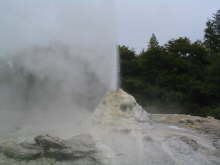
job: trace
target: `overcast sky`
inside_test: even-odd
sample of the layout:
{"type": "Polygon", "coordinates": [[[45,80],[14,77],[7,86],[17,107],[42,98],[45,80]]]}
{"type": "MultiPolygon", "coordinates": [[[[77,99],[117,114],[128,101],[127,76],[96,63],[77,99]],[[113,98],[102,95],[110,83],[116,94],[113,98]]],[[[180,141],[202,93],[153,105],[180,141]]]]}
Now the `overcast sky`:
{"type": "Polygon", "coordinates": [[[70,44],[74,47],[74,45],[78,45],[77,50],[81,47],[85,50],[89,48],[93,48],[98,51],[114,48],[115,44],[114,22],[112,1],[106,0],[0,0],[0,55],[5,54],[9,54],[20,49],[27,48],[38,45],[45,45],[49,42],[61,41],[70,44]]]}
{"type": "Polygon", "coordinates": [[[146,48],[147,43],[152,33],[155,33],[161,45],[162,44],[166,43],[168,40],[182,36],[186,36],[191,38],[193,40],[203,39],[205,25],[209,17],[219,9],[220,9],[220,0],[116,0],[117,15],[118,35],[118,41],[120,44],[124,44],[136,50],[140,50],[145,47],[146,48]]]}
{"type": "Polygon", "coordinates": [[[70,13],[68,14],[72,19],[72,26],[69,26],[73,34],[80,34],[80,37],[74,37],[78,40],[84,37],[87,41],[90,35],[82,32],[88,32],[92,25],[93,35],[92,39],[97,38],[97,32],[100,33],[100,27],[105,27],[105,32],[103,36],[107,35],[107,30],[109,36],[104,38],[111,38],[113,32],[112,17],[106,14],[108,10],[112,10],[111,2],[116,1],[117,34],[117,41],[121,44],[127,45],[139,51],[147,47],[150,36],[155,33],[160,43],[163,44],[173,38],[177,38],[181,36],[186,36],[190,38],[194,41],[199,39],[203,39],[205,25],[207,21],[220,7],[220,0],[79,0],[67,1],[51,0],[44,1],[28,0],[21,0],[17,1],[11,0],[0,0],[0,18],[1,22],[0,31],[0,47],[6,48],[8,44],[11,48],[12,43],[20,44],[22,38],[28,41],[37,40],[37,38],[48,38],[48,35],[59,38],[61,33],[62,38],[65,32],[70,36],[70,31],[64,30],[67,28],[66,23],[56,23],[60,26],[64,26],[65,28],[54,29],[54,25],[53,21],[58,10],[63,10],[70,13]],[[84,6],[81,10],[77,6],[77,2],[81,2],[84,6]],[[42,32],[38,29],[43,25],[40,29],[47,30],[43,35],[38,35],[42,32]],[[31,15],[30,13],[36,13],[36,18],[31,15]],[[93,10],[92,4],[98,8],[93,10]],[[92,22],[94,22],[98,25],[95,27],[92,22]],[[84,24],[79,24],[84,21],[84,24]],[[23,25],[28,24],[28,27],[23,25]],[[68,4],[66,8],[65,4],[68,4]]]}

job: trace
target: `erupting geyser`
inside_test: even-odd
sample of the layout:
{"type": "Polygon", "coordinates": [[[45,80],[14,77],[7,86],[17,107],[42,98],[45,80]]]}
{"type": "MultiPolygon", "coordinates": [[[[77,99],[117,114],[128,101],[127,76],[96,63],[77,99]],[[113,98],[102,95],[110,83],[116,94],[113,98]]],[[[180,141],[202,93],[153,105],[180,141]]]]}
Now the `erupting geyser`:
{"type": "Polygon", "coordinates": [[[79,124],[97,105],[106,92],[112,90],[116,90],[118,81],[117,55],[115,40],[115,36],[113,12],[113,2],[110,0],[106,1],[100,0],[78,0],[74,1],[62,0],[21,0],[17,1],[11,0],[0,1],[0,9],[3,14],[0,15],[1,24],[0,29],[0,126],[0,136],[4,136],[16,132],[45,132],[49,130],[65,130],[67,133],[68,127],[75,131],[79,124]]]}
{"type": "Polygon", "coordinates": [[[117,88],[118,78],[117,53],[116,49],[112,0],[1,0],[0,5],[1,16],[0,36],[0,165],[77,165],[215,165],[220,164],[220,151],[219,130],[215,128],[220,122],[213,119],[213,126],[209,123],[205,125],[205,119],[186,120],[188,127],[183,127],[179,124],[186,121],[180,120],[176,126],[161,122],[162,119],[155,122],[154,115],[147,113],[136,101],[134,97],[117,88]],[[198,132],[192,129],[194,123],[198,123],[209,131],[219,135],[198,132]]]}

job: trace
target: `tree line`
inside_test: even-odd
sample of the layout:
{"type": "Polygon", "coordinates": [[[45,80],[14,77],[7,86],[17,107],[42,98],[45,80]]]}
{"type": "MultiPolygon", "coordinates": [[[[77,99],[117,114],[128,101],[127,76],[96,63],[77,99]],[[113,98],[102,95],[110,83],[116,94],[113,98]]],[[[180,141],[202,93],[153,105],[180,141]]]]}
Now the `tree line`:
{"type": "Polygon", "coordinates": [[[208,21],[205,28],[204,40],[192,42],[188,37],[181,37],[176,39],[172,39],[162,46],[160,46],[155,34],[152,35],[146,50],[144,50],[140,53],[138,53],[126,46],[119,46],[121,73],[121,87],[126,91],[130,93],[136,97],[138,102],[150,111],[151,111],[150,107],[155,105],[160,113],[180,113],[204,116],[213,116],[220,119],[220,9],[208,21]]]}

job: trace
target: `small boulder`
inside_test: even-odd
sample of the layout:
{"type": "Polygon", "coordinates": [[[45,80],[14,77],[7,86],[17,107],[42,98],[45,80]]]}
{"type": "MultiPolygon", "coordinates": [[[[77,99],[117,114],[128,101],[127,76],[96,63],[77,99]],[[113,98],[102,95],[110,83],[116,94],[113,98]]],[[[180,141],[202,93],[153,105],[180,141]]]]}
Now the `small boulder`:
{"type": "Polygon", "coordinates": [[[28,143],[24,142],[18,144],[14,142],[12,142],[5,144],[0,145],[0,153],[2,153],[9,158],[26,161],[39,159],[42,158],[49,158],[58,161],[72,161],[74,162],[80,160],[78,159],[87,160],[93,160],[95,165],[101,164],[100,159],[100,154],[92,137],[93,136],[87,135],[82,135],[76,136],[68,140],[63,140],[59,138],[50,136],[48,135],[41,135],[34,138],[35,142],[35,144],[28,143]]]}
{"type": "Polygon", "coordinates": [[[1,152],[5,155],[10,158],[21,160],[31,160],[39,158],[41,156],[42,152],[41,148],[40,148],[37,146],[29,144],[18,144],[11,142],[13,143],[8,144],[4,144],[1,146],[2,150],[1,152]]]}
{"type": "Polygon", "coordinates": [[[34,138],[34,139],[37,145],[41,147],[46,150],[51,149],[49,148],[56,149],[63,149],[67,148],[65,142],[59,138],[54,137],[47,135],[41,135],[34,138]]]}

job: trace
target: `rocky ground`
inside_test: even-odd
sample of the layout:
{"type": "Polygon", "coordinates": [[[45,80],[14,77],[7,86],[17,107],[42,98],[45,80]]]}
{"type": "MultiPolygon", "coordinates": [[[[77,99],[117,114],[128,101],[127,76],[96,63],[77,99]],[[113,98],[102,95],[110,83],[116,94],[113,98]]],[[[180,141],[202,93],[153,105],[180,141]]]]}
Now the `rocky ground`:
{"type": "Polygon", "coordinates": [[[193,130],[202,136],[207,136],[212,142],[214,147],[218,149],[220,149],[220,121],[215,119],[216,118],[210,117],[205,118],[201,117],[188,115],[170,114],[151,114],[151,118],[153,122],[168,124],[170,125],[177,126],[180,128],[190,129],[193,130]]]}
{"type": "Polygon", "coordinates": [[[18,138],[8,138],[0,141],[0,165],[220,165],[220,121],[210,118],[195,117],[184,115],[171,115],[149,114],[139,106],[134,98],[121,90],[109,93],[105,96],[99,105],[88,123],[90,128],[86,134],[75,136],[73,138],[64,140],[47,135],[43,135],[35,137],[30,141],[25,140],[21,141],[15,140],[18,138]]]}
{"type": "Polygon", "coordinates": [[[156,122],[168,124],[172,124],[183,128],[189,128],[195,130],[200,133],[210,135],[217,138],[220,138],[220,121],[212,117],[208,117],[206,118],[188,115],[169,114],[152,114],[151,116],[153,121],[156,122]]]}

